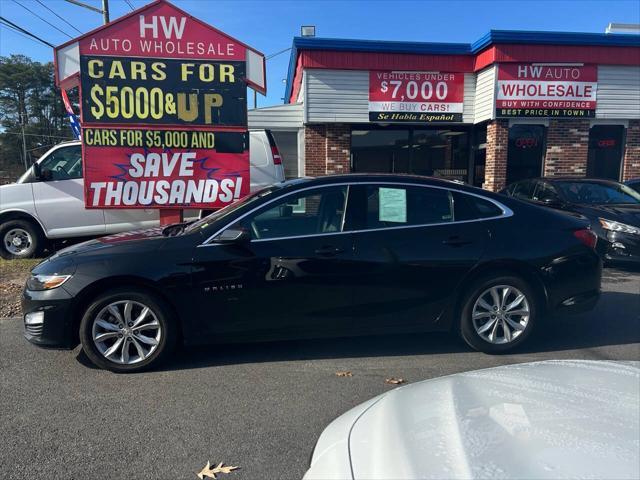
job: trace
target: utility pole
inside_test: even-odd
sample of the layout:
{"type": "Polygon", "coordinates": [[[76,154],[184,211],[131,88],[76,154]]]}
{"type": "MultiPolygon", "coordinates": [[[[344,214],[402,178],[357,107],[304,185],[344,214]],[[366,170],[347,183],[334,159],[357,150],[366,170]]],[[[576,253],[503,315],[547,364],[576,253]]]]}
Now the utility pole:
{"type": "Polygon", "coordinates": [[[26,140],[24,127],[25,121],[25,116],[24,112],[21,112],[20,117],[20,122],[22,135],[23,153],[23,158],[25,170],[26,171],[29,169],[27,157],[26,140]]]}
{"type": "Polygon", "coordinates": [[[110,19],[109,18],[109,9],[108,0],[102,0],[102,6],[103,20],[104,24],[105,24],[109,23],[110,19]]]}
{"type": "Polygon", "coordinates": [[[107,24],[109,21],[109,11],[108,0],[102,0],[102,9],[97,8],[82,2],[78,0],[64,0],[70,3],[82,7],[103,15],[104,24],[107,24]]]}

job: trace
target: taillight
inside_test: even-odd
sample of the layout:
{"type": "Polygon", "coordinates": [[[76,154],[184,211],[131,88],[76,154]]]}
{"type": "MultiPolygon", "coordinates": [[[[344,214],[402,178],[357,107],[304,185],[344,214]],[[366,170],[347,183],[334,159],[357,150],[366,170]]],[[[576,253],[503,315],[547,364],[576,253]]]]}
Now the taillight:
{"type": "Polygon", "coordinates": [[[273,145],[275,146],[271,146],[272,155],[273,155],[274,164],[277,165],[281,165],[282,163],[282,159],[279,153],[277,146],[273,145]]]}
{"type": "Polygon", "coordinates": [[[584,244],[590,248],[595,249],[596,244],[597,240],[597,236],[592,230],[584,228],[586,229],[580,229],[573,232],[574,236],[584,244]]]}

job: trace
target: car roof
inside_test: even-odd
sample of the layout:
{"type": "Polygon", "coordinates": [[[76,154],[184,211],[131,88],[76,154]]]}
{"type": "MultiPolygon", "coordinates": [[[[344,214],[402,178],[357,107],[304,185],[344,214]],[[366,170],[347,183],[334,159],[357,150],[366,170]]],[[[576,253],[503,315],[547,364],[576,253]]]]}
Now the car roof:
{"type": "Polygon", "coordinates": [[[458,182],[439,178],[406,174],[372,173],[350,173],[348,174],[340,174],[326,175],[315,177],[302,177],[286,181],[281,184],[283,186],[293,185],[298,186],[303,185],[308,186],[345,183],[368,183],[372,182],[377,183],[411,183],[423,185],[437,186],[447,188],[454,188],[464,190],[480,190],[486,193],[487,191],[458,182]]]}
{"type": "Polygon", "coordinates": [[[594,178],[577,177],[567,176],[559,176],[557,177],[537,177],[520,180],[512,183],[519,183],[525,181],[543,181],[553,183],[569,182],[582,183],[586,183],[608,185],[619,185],[621,183],[613,180],[594,178]]]}

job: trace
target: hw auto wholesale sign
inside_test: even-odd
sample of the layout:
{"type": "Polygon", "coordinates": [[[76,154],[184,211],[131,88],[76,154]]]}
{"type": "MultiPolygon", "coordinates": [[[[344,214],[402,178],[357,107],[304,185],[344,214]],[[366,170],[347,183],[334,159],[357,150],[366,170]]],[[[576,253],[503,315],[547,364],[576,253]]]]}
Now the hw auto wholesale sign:
{"type": "MultiPolygon", "coordinates": [[[[249,193],[249,145],[247,127],[247,104],[248,62],[263,77],[264,66],[261,55],[240,42],[197,20],[165,1],[159,0],[78,39],[75,53],[62,51],[70,45],[57,48],[56,60],[71,63],[76,55],[81,97],[83,160],[85,183],[85,205],[89,208],[214,208],[224,206],[249,193]]],[[[57,67],[57,78],[63,89],[68,82],[69,66],[57,67]]],[[[254,88],[263,91],[260,81],[254,88]]]]}
{"type": "Polygon", "coordinates": [[[501,64],[498,68],[498,74],[496,102],[496,117],[595,117],[597,86],[597,69],[595,65],[577,66],[543,65],[535,64],[501,64]]]}
{"type": "Polygon", "coordinates": [[[369,120],[379,122],[457,122],[462,121],[464,91],[464,73],[431,72],[378,71],[369,71],[369,120]]]}

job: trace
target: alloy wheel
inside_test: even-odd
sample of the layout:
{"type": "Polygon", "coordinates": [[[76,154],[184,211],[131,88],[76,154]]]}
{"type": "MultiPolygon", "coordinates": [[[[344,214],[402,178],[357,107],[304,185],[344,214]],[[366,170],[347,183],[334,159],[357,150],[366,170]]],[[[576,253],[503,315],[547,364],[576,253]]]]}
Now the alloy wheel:
{"type": "Polygon", "coordinates": [[[126,365],[138,363],[148,358],[157,349],[162,337],[162,327],[156,316],[149,307],[139,302],[128,300],[122,300],[111,303],[102,309],[94,319],[92,329],[92,338],[95,345],[104,358],[114,363],[126,365]]]}
{"type": "Polygon", "coordinates": [[[12,228],[4,234],[3,242],[5,247],[8,252],[15,256],[22,256],[26,254],[33,242],[31,235],[27,230],[20,228],[12,228]]]}
{"type": "Polygon", "coordinates": [[[476,333],[484,340],[493,344],[506,344],[513,341],[524,332],[528,324],[531,313],[529,302],[524,294],[518,289],[509,285],[496,285],[487,289],[477,298],[472,311],[472,320],[476,333]]]}

